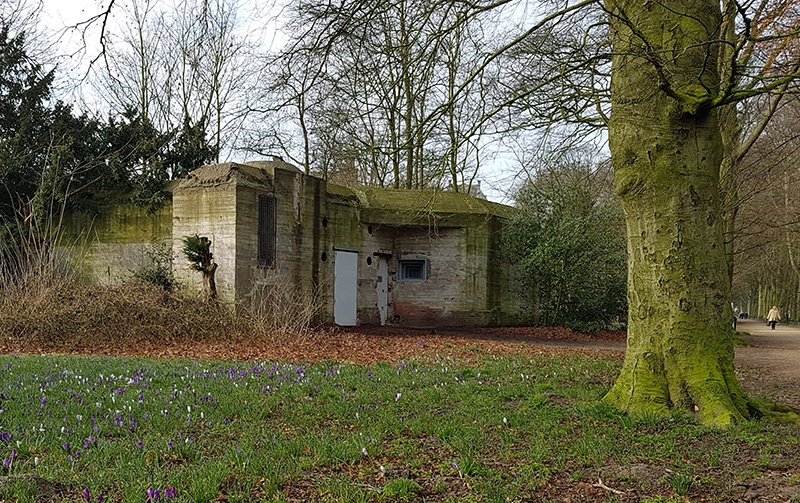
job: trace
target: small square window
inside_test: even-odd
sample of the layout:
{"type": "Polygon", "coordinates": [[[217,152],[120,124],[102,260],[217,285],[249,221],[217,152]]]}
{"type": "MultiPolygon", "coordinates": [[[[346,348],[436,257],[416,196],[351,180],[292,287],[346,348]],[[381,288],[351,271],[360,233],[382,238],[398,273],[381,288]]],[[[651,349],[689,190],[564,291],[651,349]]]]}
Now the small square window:
{"type": "Polygon", "coordinates": [[[425,281],[427,278],[427,261],[423,259],[404,259],[398,261],[397,279],[400,281],[425,281]]]}

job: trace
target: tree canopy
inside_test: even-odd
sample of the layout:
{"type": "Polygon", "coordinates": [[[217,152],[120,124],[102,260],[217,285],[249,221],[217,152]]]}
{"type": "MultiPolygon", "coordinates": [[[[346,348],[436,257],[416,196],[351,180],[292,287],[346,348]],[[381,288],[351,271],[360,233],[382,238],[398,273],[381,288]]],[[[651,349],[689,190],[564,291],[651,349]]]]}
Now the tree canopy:
{"type": "Polygon", "coordinates": [[[17,217],[42,219],[67,208],[96,211],[97,205],[126,198],[153,209],[161,204],[164,182],[179,177],[215,157],[217,151],[206,141],[204,129],[187,124],[176,130],[160,131],[134,112],[126,112],[118,116],[111,115],[104,120],[87,113],[75,113],[72,106],[52,97],[56,69],[47,70],[29,54],[25,31],[12,32],[12,26],[4,22],[0,27],[0,123],[0,179],[4,188],[0,193],[0,216],[5,223],[17,217]]]}

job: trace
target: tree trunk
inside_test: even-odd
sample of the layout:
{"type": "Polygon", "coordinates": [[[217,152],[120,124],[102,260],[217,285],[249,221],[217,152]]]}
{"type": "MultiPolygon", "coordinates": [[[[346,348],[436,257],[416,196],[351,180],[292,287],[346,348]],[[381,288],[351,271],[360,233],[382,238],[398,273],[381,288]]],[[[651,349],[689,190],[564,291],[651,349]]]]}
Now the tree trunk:
{"type": "Polygon", "coordinates": [[[614,49],[612,73],[612,114],[608,130],[616,183],[626,216],[629,258],[628,273],[628,295],[629,309],[627,350],[621,374],[604,400],[630,413],[665,415],[673,407],[697,412],[702,422],[722,426],[751,416],[747,399],[734,376],[732,314],[723,232],[722,199],[719,186],[723,146],[718,114],[708,103],[719,89],[719,78],[715,63],[718,49],[711,39],[721,20],[718,3],[713,0],[672,1],[667,10],[662,2],[608,1],[614,49]]]}
{"type": "Polygon", "coordinates": [[[206,300],[215,300],[217,297],[217,292],[215,280],[215,273],[218,266],[215,262],[212,262],[206,266],[202,272],[203,285],[206,298],[206,300]]]}

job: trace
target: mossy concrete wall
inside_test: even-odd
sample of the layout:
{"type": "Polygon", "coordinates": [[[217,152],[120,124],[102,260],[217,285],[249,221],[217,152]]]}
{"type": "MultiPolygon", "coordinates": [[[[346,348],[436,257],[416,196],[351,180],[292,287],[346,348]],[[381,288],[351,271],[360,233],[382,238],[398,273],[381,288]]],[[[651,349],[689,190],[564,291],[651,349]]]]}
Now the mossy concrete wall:
{"type": "Polygon", "coordinates": [[[237,206],[239,210],[238,231],[240,237],[238,254],[239,268],[237,298],[250,303],[260,301],[272,291],[272,299],[281,299],[285,302],[302,302],[315,303],[317,309],[327,321],[324,295],[327,270],[324,263],[329,259],[324,246],[329,237],[329,228],[325,212],[324,182],[320,179],[306,176],[295,170],[275,169],[271,184],[263,187],[248,187],[239,189],[237,206]],[[276,261],[274,267],[260,267],[257,262],[258,195],[270,195],[276,198],[276,261]]]}
{"type": "Polygon", "coordinates": [[[146,263],[145,246],[155,239],[172,243],[177,280],[199,292],[202,288],[201,274],[190,269],[182,253],[182,238],[195,234],[210,238],[217,269],[216,276],[219,299],[229,305],[250,306],[277,301],[313,305],[320,321],[333,321],[334,269],[336,249],[358,252],[357,281],[357,323],[378,324],[381,320],[378,304],[379,260],[388,261],[388,323],[403,326],[431,327],[523,323],[528,319],[514,293],[508,269],[501,259],[500,232],[512,209],[463,194],[429,191],[413,191],[340,187],[281,163],[245,164],[229,163],[200,167],[173,188],[172,202],[154,216],[130,205],[111,208],[88,224],[84,217],[74,216],[71,225],[75,230],[93,229],[89,257],[91,276],[102,281],[113,280],[146,263]],[[264,267],[258,264],[258,196],[274,196],[276,204],[276,260],[274,266],[264,267]],[[428,265],[426,281],[402,281],[396,276],[399,259],[425,259],[428,265]]]}
{"type": "Polygon", "coordinates": [[[359,251],[358,272],[358,323],[379,323],[378,296],[378,257],[387,257],[389,269],[388,296],[388,323],[403,326],[431,327],[436,326],[463,326],[511,323],[518,324],[529,320],[514,292],[509,266],[503,263],[500,246],[502,226],[514,209],[462,194],[431,191],[411,191],[368,188],[346,189],[328,185],[329,199],[344,207],[345,201],[353,205],[354,209],[340,211],[350,225],[337,224],[336,229],[348,236],[340,239],[341,246],[359,251]],[[402,281],[397,276],[398,261],[403,259],[424,259],[428,264],[426,281],[402,281]]]}
{"type": "Polygon", "coordinates": [[[492,219],[475,219],[471,226],[438,228],[368,224],[364,225],[363,257],[359,264],[359,321],[365,323],[379,323],[377,307],[378,256],[389,257],[389,322],[396,325],[420,327],[488,325],[518,321],[524,317],[509,291],[509,275],[500,258],[499,249],[494,243],[499,224],[492,219]],[[403,281],[398,278],[398,261],[403,259],[424,259],[427,264],[427,277],[425,281],[403,281]]]}
{"type": "Polygon", "coordinates": [[[175,267],[175,278],[182,284],[197,292],[202,292],[202,274],[191,269],[182,251],[184,237],[195,234],[207,237],[211,240],[211,248],[214,262],[218,264],[215,277],[218,295],[221,301],[231,303],[235,301],[236,279],[236,249],[237,245],[236,226],[236,186],[230,183],[224,183],[214,186],[200,186],[176,187],[173,193],[173,252],[176,258],[175,267]]]}
{"type": "Polygon", "coordinates": [[[121,204],[103,207],[95,214],[76,212],[67,216],[64,223],[62,244],[69,247],[73,265],[82,277],[90,281],[102,284],[116,283],[131,276],[131,272],[151,264],[151,260],[147,253],[148,248],[155,243],[163,243],[169,245],[172,241],[172,204],[169,202],[155,213],[149,213],[144,209],[131,204],[121,204]]]}

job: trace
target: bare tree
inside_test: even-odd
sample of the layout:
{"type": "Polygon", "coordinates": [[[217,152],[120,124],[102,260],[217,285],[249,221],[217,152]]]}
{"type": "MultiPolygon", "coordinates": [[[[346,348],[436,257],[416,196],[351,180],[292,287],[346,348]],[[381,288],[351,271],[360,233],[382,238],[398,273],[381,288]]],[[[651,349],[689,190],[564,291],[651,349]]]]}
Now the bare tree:
{"type": "Polygon", "coordinates": [[[242,3],[238,0],[179,0],[173,5],[147,0],[131,0],[116,7],[128,22],[126,30],[104,33],[105,69],[95,66],[97,91],[114,111],[135,110],[144,122],[163,132],[180,131],[200,124],[218,153],[230,148],[245,120],[249,107],[248,95],[257,81],[257,68],[253,65],[254,43],[248,41],[243,30],[241,18],[242,3]]]}
{"type": "Polygon", "coordinates": [[[350,2],[334,7],[322,2],[299,3],[290,30],[296,35],[277,59],[295,66],[278,73],[272,91],[282,105],[266,111],[282,122],[293,116],[305,154],[287,154],[302,159],[311,170],[311,163],[327,177],[334,170],[351,171],[358,182],[408,188],[437,186],[458,187],[474,178],[482,156],[477,146],[486,143],[487,124],[481,120],[487,105],[481,79],[476,79],[465,89],[460,86],[480,62],[479,54],[484,50],[485,37],[476,19],[468,19],[469,7],[456,1],[425,3],[399,0],[377,4],[350,2]],[[300,69],[296,64],[299,60],[306,64],[300,69]]]}
{"type": "Polygon", "coordinates": [[[739,205],[735,245],[736,255],[733,291],[737,303],[754,316],[765,316],[768,309],[773,305],[781,306],[785,317],[797,318],[800,307],[800,225],[800,209],[795,196],[800,188],[800,129],[797,125],[800,118],[800,105],[796,96],[787,96],[776,111],[773,118],[740,164],[739,205]]]}

